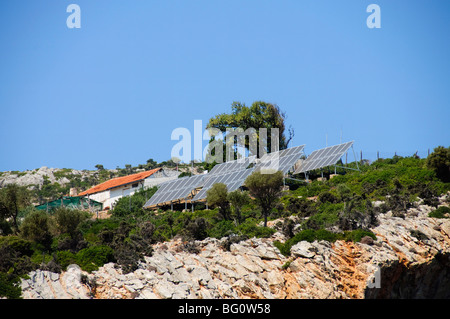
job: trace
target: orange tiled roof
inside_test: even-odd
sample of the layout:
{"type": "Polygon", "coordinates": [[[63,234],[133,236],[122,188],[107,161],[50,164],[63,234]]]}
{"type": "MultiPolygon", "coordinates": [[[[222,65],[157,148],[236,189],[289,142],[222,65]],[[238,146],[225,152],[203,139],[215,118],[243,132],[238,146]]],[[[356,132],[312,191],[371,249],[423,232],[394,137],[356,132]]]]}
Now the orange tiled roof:
{"type": "Polygon", "coordinates": [[[78,196],[82,196],[96,193],[104,191],[119,186],[137,182],[142,180],[150,176],[160,170],[162,168],[158,168],[139,173],[121,177],[114,178],[91,188],[78,194],[78,196]]]}

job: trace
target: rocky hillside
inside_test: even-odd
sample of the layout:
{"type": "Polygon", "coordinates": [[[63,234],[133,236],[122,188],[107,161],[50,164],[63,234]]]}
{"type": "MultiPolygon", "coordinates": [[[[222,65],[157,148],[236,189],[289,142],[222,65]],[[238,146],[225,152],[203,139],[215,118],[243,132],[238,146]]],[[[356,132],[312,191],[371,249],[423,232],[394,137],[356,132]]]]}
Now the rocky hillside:
{"type": "Polygon", "coordinates": [[[277,231],[271,238],[261,239],[254,238],[229,245],[229,251],[223,245],[225,240],[209,239],[195,242],[198,253],[187,252],[186,243],[176,240],[155,245],[153,255],[145,259],[134,272],[124,274],[120,268],[110,262],[91,274],[81,271],[77,265],[69,266],[68,271],[61,274],[38,270],[29,274],[30,279],[22,280],[22,289],[24,298],[185,298],[437,298],[450,298],[450,220],[446,218],[440,219],[427,217],[432,208],[425,204],[406,211],[405,218],[395,217],[389,212],[378,216],[379,225],[371,229],[378,239],[374,241],[368,238],[360,243],[338,241],[331,243],[324,241],[310,243],[303,240],[292,247],[290,257],[286,257],[272,244],[276,240],[284,241],[283,235],[277,231]]]}
{"type": "Polygon", "coordinates": [[[5,186],[9,184],[16,184],[20,186],[35,187],[39,188],[43,186],[45,180],[47,180],[51,183],[58,183],[61,185],[65,185],[70,183],[70,178],[69,180],[68,175],[72,175],[80,177],[80,179],[85,179],[91,177],[94,172],[69,169],[49,168],[45,166],[37,169],[24,171],[23,172],[15,171],[0,172],[0,188],[5,186]]]}

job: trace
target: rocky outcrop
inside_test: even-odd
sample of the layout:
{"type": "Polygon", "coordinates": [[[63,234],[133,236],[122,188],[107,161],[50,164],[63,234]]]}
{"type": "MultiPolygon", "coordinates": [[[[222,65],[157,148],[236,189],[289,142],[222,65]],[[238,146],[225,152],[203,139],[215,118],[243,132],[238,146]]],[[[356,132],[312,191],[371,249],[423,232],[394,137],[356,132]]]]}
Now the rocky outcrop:
{"type": "Polygon", "coordinates": [[[376,241],[364,240],[360,243],[338,241],[331,243],[323,241],[310,243],[301,241],[292,247],[290,257],[283,256],[273,244],[274,238],[283,239],[281,233],[276,233],[273,238],[261,239],[251,239],[232,244],[229,250],[224,249],[223,240],[210,239],[194,242],[200,252],[196,254],[186,252],[185,243],[176,240],[155,245],[153,255],[145,259],[134,272],[125,274],[115,265],[110,262],[91,274],[84,273],[83,283],[80,275],[72,276],[72,282],[68,285],[67,274],[76,272],[74,266],[67,272],[60,275],[39,271],[34,272],[22,284],[24,298],[136,298],[140,299],[153,298],[396,298],[400,297],[415,298],[450,298],[450,219],[427,218],[430,207],[422,205],[407,212],[404,219],[387,214],[379,215],[379,225],[371,230],[378,236],[376,241]]]}
{"type": "Polygon", "coordinates": [[[66,272],[62,274],[39,270],[33,271],[29,274],[29,279],[23,279],[21,284],[23,298],[28,299],[86,299],[90,298],[90,293],[88,286],[82,278],[86,276],[82,271],[78,265],[69,265],[66,272]]]}
{"type": "Polygon", "coordinates": [[[65,185],[71,181],[65,176],[63,176],[68,174],[81,177],[81,179],[86,178],[97,172],[84,171],[78,170],[67,170],[56,168],[49,168],[44,166],[38,169],[29,170],[22,172],[1,172],[0,177],[0,187],[3,187],[9,184],[16,184],[20,186],[35,187],[41,188],[46,178],[51,184],[56,182],[61,185],[65,185]]]}

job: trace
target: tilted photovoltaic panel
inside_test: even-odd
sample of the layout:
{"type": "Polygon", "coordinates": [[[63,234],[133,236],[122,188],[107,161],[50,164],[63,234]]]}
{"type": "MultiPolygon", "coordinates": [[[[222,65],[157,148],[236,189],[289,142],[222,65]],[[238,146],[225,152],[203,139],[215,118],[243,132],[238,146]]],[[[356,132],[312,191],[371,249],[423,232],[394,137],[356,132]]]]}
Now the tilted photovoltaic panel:
{"type": "Polygon", "coordinates": [[[332,146],[317,150],[313,152],[303,161],[301,165],[295,172],[295,174],[306,172],[316,169],[336,164],[336,163],[343,155],[353,145],[353,141],[349,142],[332,146]]]}
{"type": "Polygon", "coordinates": [[[229,192],[236,190],[244,184],[246,178],[254,171],[254,168],[250,168],[242,170],[239,171],[231,172],[224,174],[210,176],[207,180],[206,178],[203,188],[196,195],[193,199],[193,201],[196,201],[204,199],[207,197],[207,191],[212,188],[214,184],[218,183],[222,183],[226,185],[229,192]]]}
{"type": "Polygon", "coordinates": [[[161,184],[159,188],[151,198],[147,202],[143,207],[148,207],[177,200],[186,198],[194,189],[202,186],[204,182],[206,175],[195,175],[190,177],[185,177],[169,181],[161,184]]]}
{"type": "Polygon", "coordinates": [[[227,173],[233,171],[237,171],[242,170],[246,168],[250,165],[250,163],[254,162],[256,158],[256,156],[249,156],[251,157],[246,157],[241,159],[230,161],[215,165],[212,170],[208,173],[208,175],[212,175],[221,174],[227,173]]]}
{"type": "Polygon", "coordinates": [[[289,171],[300,158],[303,153],[304,145],[290,148],[276,152],[266,154],[261,158],[256,166],[255,170],[280,170],[285,174],[289,172],[289,171]]]}

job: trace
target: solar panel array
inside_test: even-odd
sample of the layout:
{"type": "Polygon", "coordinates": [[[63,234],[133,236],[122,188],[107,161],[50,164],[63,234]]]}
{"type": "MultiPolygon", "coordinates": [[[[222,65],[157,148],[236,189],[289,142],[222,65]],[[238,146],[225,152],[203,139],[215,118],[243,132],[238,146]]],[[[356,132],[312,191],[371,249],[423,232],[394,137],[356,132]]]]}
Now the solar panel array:
{"type": "Polygon", "coordinates": [[[343,155],[353,144],[353,141],[349,142],[332,146],[317,150],[313,152],[306,158],[295,172],[295,174],[306,172],[316,169],[336,164],[336,163],[343,155]]]}
{"type": "Polygon", "coordinates": [[[196,195],[193,199],[195,201],[201,200],[207,198],[207,191],[212,188],[214,184],[218,183],[222,183],[226,185],[229,192],[236,190],[244,184],[245,180],[254,170],[254,168],[248,168],[250,169],[245,169],[238,171],[215,175],[209,177],[205,182],[202,189],[196,195]]]}
{"type": "Polygon", "coordinates": [[[207,175],[196,175],[189,177],[185,177],[173,180],[160,184],[159,189],[155,193],[147,202],[143,207],[148,207],[156,205],[179,200],[187,198],[195,188],[203,186],[204,180],[207,175]]]}
{"type": "Polygon", "coordinates": [[[265,154],[259,161],[255,168],[255,169],[259,171],[268,170],[282,171],[285,175],[289,171],[300,158],[303,152],[305,145],[290,148],[276,152],[265,154]]]}
{"type": "MultiPolygon", "coordinates": [[[[216,183],[224,183],[227,187],[229,192],[236,190],[244,184],[246,178],[253,172],[273,169],[282,171],[285,174],[289,172],[300,159],[304,149],[305,145],[301,145],[276,152],[265,154],[262,158],[258,160],[253,156],[216,165],[208,174],[197,175],[177,179],[162,183],[157,191],[147,202],[143,207],[149,207],[187,199],[195,189],[203,187],[192,199],[192,201],[204,200],[207,196],[207,192],[216,183]],[[254,167],[248,168],[250,164],[257,162],[254,167]]],[[[300,160],[300,166],[296,169],[295,174],[305,172],[335,164],[349,148],[353,145],[354,141],[324,148],[313,152],[304,160],[300,160]]]]}

